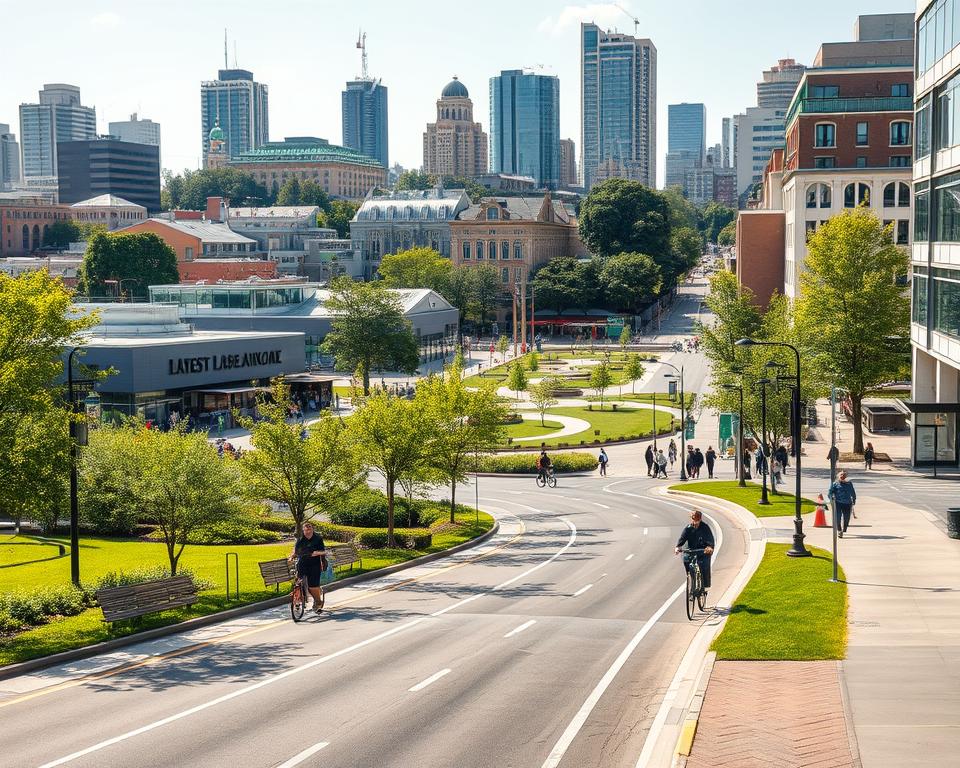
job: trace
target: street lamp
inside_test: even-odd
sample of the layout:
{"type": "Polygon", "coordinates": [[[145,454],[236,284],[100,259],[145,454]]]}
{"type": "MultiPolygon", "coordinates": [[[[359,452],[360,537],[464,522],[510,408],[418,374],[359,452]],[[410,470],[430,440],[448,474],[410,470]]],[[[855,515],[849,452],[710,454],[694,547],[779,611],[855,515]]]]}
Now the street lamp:
{"type": "Polygon", "coordinates": [[[742,338],[734,343],[738,346],[770,346],[788,348],[794,352],[796,366],[795,387],[792,392],[791,405],[793,416],[794,431],[791,437],[795,451],[795,509],[793,545],[787,552],[787,556],[798,557],[811,556],[811,552],[805,548],[804,543],[803,523],[801,515],[801,458],[802,454],[800,416],[801,363],[799,350],[793,345],[783,342],[776,342],[760,341],[748,338],[742,338]]]}
{"type": "Polygon", "coordinates": [[[738,432],[737,455],[736,464],[739,468],[738,475],[739,475],[738,484],[741,488],[746,486],[745,477],[745,471],[743,458],[744,454],[744,446],[743,423],[744,419],[743,410],[743,386],[741,382],[739,385],[729,384],[721,385],[721,388],[733,391],[737,391],[739,396],[739,411],[738,432]]]}
{"type": "Polygon", "coordinates": [[[664,374],[664,378],[671,380],[679,380],[681,405],[681,461],[680,480],[684,481],[688,480],[685,470],[686,455],[685,446],[685,434],[686,428],[685,405],[684,386],[683,365],[679,369],[671,363],[662,362],[662,364],[673,369],[678,374],[664,374]]]}
{"type": "Polygon", "coordinates": [[[70,527],[71,549],[70,557],[71,579],[74,585],[80,587],[79,558],[79,538],[78,534],[79,518],[78,485],[78,446],[87,445],[87,422],[80,423],[77,417],[80,403],[75,396],[74,388],[73,365],[74,356],[81,347],[74,347],[68,355],[67,363],[68,396],[70,401],[71,419],[69,424],[70,446],[70,527]]]}
{"type": "Polygon", "coordinates": [[[761,378],[754,383],[761,386],[761,404],[762,428],[761,443],[760,447],[762,460],[761,469],[762,487],[761,498],[758,505],[769,505],[767,485],[768,466],[767,443],[766,416],[766,385],[771,383],[771,379],[767,378],[761,378]]]}

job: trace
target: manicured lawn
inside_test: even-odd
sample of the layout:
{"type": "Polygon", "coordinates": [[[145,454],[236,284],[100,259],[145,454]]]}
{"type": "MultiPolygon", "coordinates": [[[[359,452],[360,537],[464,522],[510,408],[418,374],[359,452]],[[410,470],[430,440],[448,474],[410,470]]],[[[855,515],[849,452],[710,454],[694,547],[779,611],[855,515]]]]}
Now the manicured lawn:
{"type": "MultiPolygon", "coordinates": [[[[103,622],[100,608],[90,609],[76,616],[62,618],[13,636],[0,638],[0,666],[55,653],[212,613],[239,605],[269,598],[277,594],[274,588],[264,588],[257,562],[288,556],[291,543],[265,545],[187,546],[180,565],[214,584],[214,588],[201,592],[199,602],[188,608],[168,611],[143,617],[139,623],[123,622],[113,625],[103,622]],[[225,594],[225,552],[238,552],[240,600],[227,601],[225,594]]],[[[80,565],[83,582],[88,583],[110,571],[129,571],[167,563],[164,545],[138,541],[84,537],[81,541],[80,565]]],[[[494,519],[481,511],[478,524],[474,513],[457,513],[457,520],[464,525],[458,530],[436,535],[427,550],[362,550],[363,569],[337,571],[340,578],[412,559],[421,555],[446,549],[480,535],[492,527],[494,519]]],[[[69,556],[10,568],[0,568],[0,592],[28,590],[39,586],[69,584],[69,556]]],[[[3,537],[0,541],[0,566],[56,555],[56,549],[19,545],[26,537],[3,537]]]]}
{"type": "MultiPolygon", "coordinates": [[[[653,393],[632,393],[628,392],[621,395],[610,396],[605,394],[604,401],[606,402],[612,399],[619,401],[638,402],[653,404],[653,393]]],[[[668,393],[656,393],[656,400],[658,407],[673,408],[679,409],[680,405],[678,395],[675,400],[671,402],[668,393]]],[[[687,407],[692,407],[695,396],[694,393],[684,392],[687,407]]],[[[599,400],[599,397],[593,395],[585,397],[585,399],[593,402],[599,400]]]]}
{"type": "Polygon", "coordinates": [[[847,639],[847,590],[841,570],[839,583],[831,583],[832,568],[830,554],[823,550],[811,547],[813,558],[792,558],[785,555],[789,544],[767,544],[764,557],[757,571],[734,603],[724,629],[711,646],[720,660],[819,660],[844,658],[847,639]]]}
{"type": "MultiPolygon", "coordinates": [[[[782,491],[777,495],[768,492],[769,505],[761,505],[757,503],[761,497],[761,485],[748,481],[746,487],[740,487],[735,479],[730,481],[697,481],[673,486],[669,489],[699,493],[727,500],[743,506],[758,517],[791,516],[795,514],[794,495],[782,491]]],[[[801,498],[801,513],[805,514],[815,510],[817,504],[809,499],[801,498]]],[[[795,477],[791,474],[787,476],[789,485],[793,483],[795,477]]]]}
{"type": "Polygon", "coordinates": [[[545,421],[545,426],[541,426],[540,421],[531,421],[525,420],[520,424],[510,425],[506,426],[505,430],[506,436],[512,438],[537,436],[551,433],[561,429],[563,425],[559,422],[550,420],[548,417],[545,421]]]}
{"type": "MultiPolygon", "coordinates": [[[[590,428],[574,435],[546,440],[547,446],[555,446],[561,443],[576,445],[581,441],[590,442],[596,440],[603,441],[609,438],[614,440],[652,433],[653,427],[653,411],[649,409],[619,409],[614,412],[609,405],[605,405],[602,412],[597,404],[591,411],[584,407],[560,407],[547,410],[547,416],[554,414],[578,418],[591,422],[590,428]],[[600,430],[599,436],[594,436],[594,430],[600,430]]],[[[670,415],[658,410],[657,425],[659,433],[668,433],[671,421],[670,415]]]]}

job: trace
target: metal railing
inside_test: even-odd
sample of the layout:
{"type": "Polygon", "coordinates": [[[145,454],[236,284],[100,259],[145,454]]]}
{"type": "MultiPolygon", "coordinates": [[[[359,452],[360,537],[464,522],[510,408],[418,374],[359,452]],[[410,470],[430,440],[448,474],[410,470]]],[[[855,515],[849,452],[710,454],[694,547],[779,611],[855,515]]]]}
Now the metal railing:
{"type": "Polygon", "coordinates": [[[798,113],[824,113],[891,112],[913,112],[913,97],[860,97],[858,98],[807,98],[795,100],[791,105],[786,118],[786,125],[789,125],[798,113]]]}

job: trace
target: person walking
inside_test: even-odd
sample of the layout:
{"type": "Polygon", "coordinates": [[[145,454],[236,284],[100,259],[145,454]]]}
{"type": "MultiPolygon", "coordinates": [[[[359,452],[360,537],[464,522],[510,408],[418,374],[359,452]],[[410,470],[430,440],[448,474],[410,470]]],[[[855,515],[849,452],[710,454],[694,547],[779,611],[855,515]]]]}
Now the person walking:
{"type": "Polygon", "coordinates": [[[827,456],[827,460],[835,463],[839,463],[839,459],[840,455],[838,447],[834,444],[829,450],[827,456]]]}
{"type": "Polygon", "coordinates": [[[668,451],[668,457],[670,465],[671,471],[673,468],[673,466],[677,459],[677,446],[675,440],[671,439],[669,444],[668,451]]]}
{"type": "Polygon", "coordinates": [[[694,475],[695,479],[699,479],[700,473],[705,460],[704,456],[698,446],[694,451],[693,460],[694,475]]]}
{"type": "Polygon", "coordinates": [[[775,452],[776,457],[780,464],[782,473],[786,475],[786,471],[788,463],[788,452],[786,446],[781,444],[777,448],[775,452]]]}
{"type": "Polygon", "coordinates": [[[868,442],[864,451],[864,462],[866,470],[871,470],[874,459],[875,453],[874,449],[871,442],[868,442]]]}
{"type": "Polygon", "coordinates": [[[708,476],[711,480],[714,476],[714,469],[717,456],[716,452],[710,445],[705,455],[705,459],[708,471],[708,476]]]}
{"type": "Polygon", "coordinates": [[[850,518],[856,501],[856,493],[852,482],[848,480],[846,471],[841,471],[837,479],[830,487],[828,496],[834,508],[834,520],[840,539],[848,528],[850,518]]]}
{"type": "Polygon", "coordinates": [[[645,460],[647,468],[647,472],[648,476],[652,476],[653,472],[654,459],[655,457],[652,445],[648,445],[644,455],[645,460]]]}
{"type": "Polygon", "coordinates": [[[763,448],[760,446],[758,446],[755,453],[755,457],[756,473],[758,476],[762,474],[764,469],[765,463],[765,457],[763,448]]]}
{"type": "Polygon", "coordinates": [[[744,448],[742,459],[743,465],[744,479],[752,479],[751,468],[752,461],[751,460],[751,452],[748,448],[744,448]]]}
{"type": "Polygon", "coordinates": [[[662,449],[660,449],[657,453],[655,460],[656,468],[654,477],[657,478],[667,479],[667,459],[662,449]]]}
{"type": "Polygon", "coordinates": [[[778,484],[783,484],[782,473],[783,466],[775,452],[771,462],[771,480],[772,486],[775,490],[778,484]]]}
{"type": "Polygon", "coordinates": [[[606,476],[607,472],[607,465],[609,460],[605,450],[601,447],[599,456],[598,461],[600,476],[606,476]]]}
{"type": "Polygon", "coordinates": [[[687,476],[691,478],[693,477],[694,461],[694,450],[692,445],[687,445],[687,454],[685,458],[685,467],[687,476]]]}

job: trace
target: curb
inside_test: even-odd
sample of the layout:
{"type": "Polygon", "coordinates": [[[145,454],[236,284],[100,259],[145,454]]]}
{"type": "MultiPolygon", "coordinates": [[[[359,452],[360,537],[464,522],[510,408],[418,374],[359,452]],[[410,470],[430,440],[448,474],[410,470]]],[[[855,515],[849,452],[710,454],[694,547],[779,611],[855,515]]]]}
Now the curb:
{"type": "Polygon", "coordinates": [[[706,656],[703,668],[694,691],[693,699],[683,723],[680,736],[675,750],[677,758],[674,763],[679,768],[683,768],[686,764],[686,758],[690,755],[698,726],[704,698],[716,658],[716,653],[711,651],[706,656]]]}
{"type": "MultiPolygon", "coordinates": [[[[80,660],[146,641],[164,637],[200,628],[288,603],[289,596],[284,595],[244,605],[177,623],[152,629],[88,646],[0,667],[0,681],[67,662],[80,660]]],[[[326,592],[330,592],[428,563],[485,543],[499,532],[500,524],[496,519],[492,528],[480,536],[442,551],[428,554],[417,558],[339,580],[324,588],[326,592]]]]}

